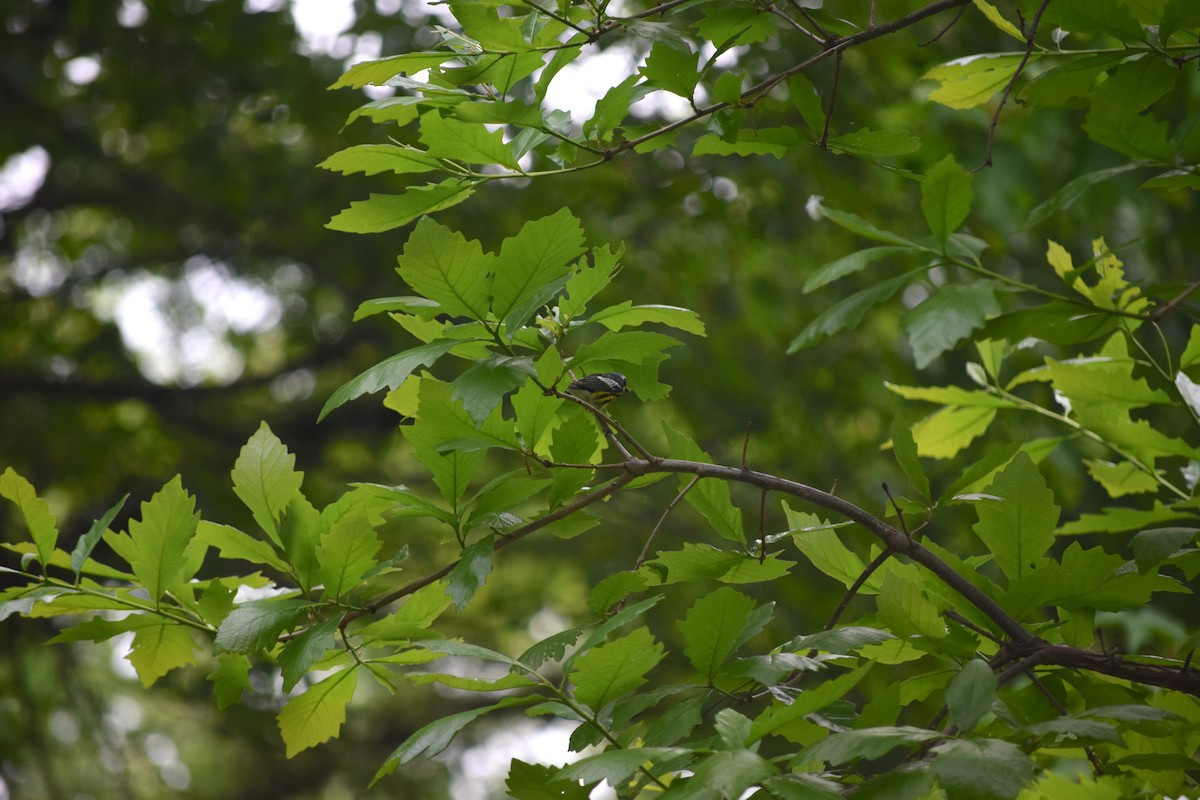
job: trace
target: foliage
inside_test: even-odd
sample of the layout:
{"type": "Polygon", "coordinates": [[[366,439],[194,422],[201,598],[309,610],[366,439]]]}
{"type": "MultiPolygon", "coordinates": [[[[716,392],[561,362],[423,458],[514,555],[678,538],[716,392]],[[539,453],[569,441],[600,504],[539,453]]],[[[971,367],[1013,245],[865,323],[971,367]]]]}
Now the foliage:
{"type": "MultiPolygon", "coordinates": [[[[328,170],[441,177],[353,203],[329,223],[342,232],[383,232],[415,221],[396,270],[409,293],[363,302],[356,318],[385,314],[416,341],[334,390],[320,416],[381,389],[423,474],[421,487],[356,483],[327,503],[316,500],[286,445],[264,423],[241,450],[230,477],[255,526],[222,524],[202,513],[177,475],[142,506],[124,533],[110,528],[124,501],[111,507],[68,553],[50,505],[12,468],[0,484],[30,531],[0,601],[4,616],[86,616],[55,639],[93,642],[131,633],[130,661],[146,686],[212,650],[210,680],[222,708],[243,696],[251,663],[274,663],[290,696],[276,719],[289,757],[341,734],[356,689],[371,682],[392,693],[431,683],[481,698],[410,733],[378,769],[376,781],[443,751],[478,718],[515,712],[576,722],[570,765],[512,764],[506,787],[513,798],[584,797],[603,780],[622,797],[951,797],[1155,796],[1195,791],[1199,681],[1190,666],[1200,463],[1200,334],[1188,286],[1141,286],[1098,229],[1086,255],[1048,240],[1042,260],[1014,269],[972,231],[977,175],[909,130],[860,127],[836,134],[834,112],[861,49],[968,4],[943,0],[886,21],[840,18],[820,8],[668,2],[616,18],[604,6],[451,4],[460,28],[442,28],[443,46],[352,66],[334,86],[390,85],[408,91],[351,113],[388,126],[394,142],[356,145],[325,160],[328,170]],[[965,350],[969,386],[888,384],[895,396],[936,409],[913,425],[897,413],[887,446],[907,484],[881,513],[749,462],[711,454],[675,421],[622,423],[630,398],[605,413],[564,391],[573,375],[618,370],[642,403],[665,400],[664,361],[707,332],[696,312],[622,293],[622,246],[588,246],[582,222],[564,208],[527,222],[492,249],[430,217],[495,189],[486,184],[576,173],[671,146],[699,155],[781,157],[805,145],[857,157],[920,181],[910,199],[921,218],[894,222],[810,200],[809,213],[871,245],[809,272],[803,289],[827,297],[824,310],[790,335],[793,354],[859,329],[895,297],[921,296],[899,324],[918,369],[965,350]],[[629,565],[608,551],[586,600],[591,615],[519,652],[457,635],[449,607],[469,616],[512,545],[614,533],[609,507],[642,501],[659,509],[634,530],[643,550],[629,565]],[[646,60],[614,84],[582,126],[543,104],[554,78],[585,51],[617,40],[646,60]],[[783,601],[791,585],[820,573],[846,590],[825,626],[799,630],[783,601]],[[1094,632],[1108,619],[1135,629],[1147,609],[1170,618],[1183,632],[1113,648],[1094,632]],[[1079,465],[1107,500],[1067,504],[1053,484],[1055,462],[1079,465]],[[630,107],[657,92],[685,97],[693,111],[682,119],[645,122],[630,107]],[[683,546],[654,550],[656,536],[684,501],[696,511],[683,546]],[[1048,435],[1011,437],[1008,419],[1046,421],[1048,435]],[[835,70],[824,94],[805,75],[828,60],[835,70]]],[[[982,162],[1012,99],[1038,114],[1067,104],[1080,107],[1082,135],[1130,160],[1079,176],[1030,211],[1027,228],[1049,221],[1099,183],[1144,170],[1143,191],[1184,193],[1197,187],[1196,111],[1172,100],[1195,95],[1198,81],[1177,68],[1192,61],[1199,18],[1185,2],[1111,6],[1056,0],[1014,16],[978,0],[959,24],[983,24],[1016,42],[1010,53],[974,53],[926,71],[930,101],[959,111],[994,102],[982,162]],[[1063,31],[1089,46],[1063,48],[1063,31]]]]}

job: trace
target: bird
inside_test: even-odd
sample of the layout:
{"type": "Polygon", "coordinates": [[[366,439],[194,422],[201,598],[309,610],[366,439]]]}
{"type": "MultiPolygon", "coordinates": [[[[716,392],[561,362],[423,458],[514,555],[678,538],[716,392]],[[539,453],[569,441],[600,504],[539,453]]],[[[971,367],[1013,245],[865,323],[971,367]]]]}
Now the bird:
{"type": "Polygon", "coordinates": [[[615,372],[589,374],[571,383],[568,387],[568,391],[589,403],[597,409],[602,409],[627,391],[627,381],[625,375],[615,372]]]}

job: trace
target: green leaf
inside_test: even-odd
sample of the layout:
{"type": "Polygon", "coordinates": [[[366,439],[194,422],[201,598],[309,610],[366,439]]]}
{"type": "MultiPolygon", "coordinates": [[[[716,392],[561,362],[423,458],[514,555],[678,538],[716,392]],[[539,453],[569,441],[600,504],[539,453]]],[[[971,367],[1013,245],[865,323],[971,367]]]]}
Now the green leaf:
{"type": "MultiPolygon", "coordinates": [[[[451,385],[429,378],[423,378],[418,388],[418,412],[416,424],[406,431],[406,436],[420,449],[416,456],[424,461],[422,451],[441,452],[460,449],[474,451],[495,447],[514,450],[520,450],[512,424],[501,418],[499,408],[494,409],[482,425],[477,425],[461,404],[453,398],[451,385]]],[[[466,488],[460,484],[456,486],[460,492],[466,488]]],[[[446,497],[452,504],[455,498],[446,497]]],[[[470,478],[465,473],[460,477],[470,478]]]]}
{"type": "Polygon", "coordinates": [[[754,601],[729,587],[721,587],[697,601],[689,610],[686,616],[679,624],[685,643],[684,652],[695,669],[711,684],[717,672],[732,656],[738,646],[745,641],[742,635],[755,605],[754,601]]]}
{"type": "Polygon", "coordinates": [[[444,158],[471,164],[495,164],[520,172],[520,167],[509,146],[505,144],[500,130],[490,131],[483,123],[471,123],[443,116],[436,110],[422,114],[420,124],[420,140],[425,146],[429,157],[444,158]]]}
{"type": "Polygon", "coordinates": [[[184,572],[189,560],[187,550],[196,530],[200,515],[194,509],[194,498],[183,489],[180,476],[177,475],[148,501],[141,504],[142,519],[130,521],[128,538],[133,549],[130,565],[135,574],[155,603],[176,581],[192,577],[184,572]]]}
{"type": "Polygon", "coordinates": [[[665,654],[663,646],[654,640],[646,627],[638,627],[625,636],[593,648],[575,660],[571,678],[575,686],[575,700],[598,712],[611,702],[633,691],[646,682],[645,674],[660,662],[665,654]]]}
{"type": "Polygon", "coordinates": [[[948,155],[931,169],[922,181],[921,190],[921,209],[932,233],[944,246],[949,235],[957,230],[969,214],[973,195],[973,176],[958,164],[952,155],[948,155]]]}
{"type": "Polygon", "coordinates": [[[861,681],[874,664],[869,662],[852,671],[817,684],[803,692],[790,704],[775,702],[754,720],[747,746],[769,735],[783,735],[783,731],[792,724],[842,698],[861,681]]]}
{"type": "Polygon", "coordinates": [[[878,727],[834,733],[802,751],[799,757],[806,764],[828,764],[835,766],[848,763],[860,758],[879,759],[897,747],[916,746],[939,737],[937,732],[915,727],[900,726],[896,727],[878,727]]]}
{"type": "Polygon", "coordinates": [[[416,148],[390,144],[363,144],[346,148],[332,155],[320,163],[319,167],[347,175],[362,171],[368,177],[385,171],[399,174],[428,172],[441,169],[442,165],[437,159],[416,148]]]}
{"type": "Polygon", "coordinates": [[[334,89],[346,87],[358,89],[369,84],[379,86],[385,85],[389,79],[397,75],[404,74],[412,75],[458,57],[456,53],[448,52],[414,52],[377,60],[362,62],[351,67],[329,88],[334,89]]]}
{"type": "Polygon", "coordinates": [[[279,543],[277,523],[283,511],[300,493],[304,473],[295,470],[295,458],[274,434],[266,423],[262,422],[256,432],[241,449],[231,474],[234,492],[252,513],[256,522],[275,542],[279,543]]]}
{"type": "Polygon", "coordinates": [[[476,425],[483,425],[490,415],[499,408],[505,396],[536,374],[528,357],[495,356],[484,362],[478,362],[470,368],[453,382],[453,399],[461,403],[476,425]]]}
{"type": "Polygon", "coordinates": [[[1092,95],[1094,102],[1112,103],[1132,112],[1141,112],[1172,90],[1180,75],[1177,66],[1162,58],[1147,55],[1141,58],[1125,61],[1109,73],[1108,79],[1096,87],[1092,95]]]}
{"type": "Polygon", "coordinates": [[[100,517],[93,522],[86,534],[79,539],[70,556],[72,570],[78,579],[93,549],[108,529],[112,521],[128,499],[130,495],[126,494],[100,517]]]}
{"type": "MultiPolygon", "coordinates": [[[[809,79],[799,72],[788,79],[789,98],[801,115],[812,137],[819,137],[824,130],[825,118],[825,113],[819,94],[809,79]]],[[[740,96],[741,79],[739,75],[738,80],[738,95],[731,99],[737,100],[740,96]]]]}
{"type": "Polygon", "coordinates": [[[1138,570],[1144,574],[1176,553],[1180,548],[1193,542],[1200,530],[1194,528],[1168,527],[1141,531],[1133,537],[1131,544],[1138,570]]]}
{"type": "Polygon", "coordinates": [[[884,246],[864,249],[825,264],[809,276],[805,282],[803,292],[809,293],[843,277],[859,272],[874,263],[889,256],[914,252],[909,247],[884,246]]]}
{"type": "Polygon", "coordinates": [[[854,329],[873,306],[888,299],[911,279],[917,273],[913,272],[897,276],[880,282],[866,289],[859,291],[835,304],[814,319],[792,340],[787,349],[788,354],[810,347],[831,336],[844,330],[854,329]]]}
{"type": "Polygon", "coordinates": [[[592,249],[593,266],[589,266],[581,260],[565,286],[565,296],[559,302],[558,306],[560,314],[564,321],[572,320],[584,312],[588,302],[610,283],[617,273],[620,259],[623,254],[623,246],[619,245],[615,251],[608,246],[592,249]]]}
{"type": "Polygon", "coordinates": [[[1025,44],[1027,38],[990,3],[985,0],[973,0],[973,3],[996,28],[1025,44]]]}
{"type": "Polygon", "coordinates": [[[375,365],[341,386],[331,395],[318,416],[318,422],[331,411],[357,397],[383,389],[394,389],[401,385],[414,371],[423,366],[430,366],[440,357],[455,347],[463,344],[462,340],[442,339],[401,352],[375,365]]]}
{"type": "Polygon", "coordinates": [[[898,409],[894,416],[891,430],[892,438],[892,448],[898,463],[910,483],[927,502],[930,497],[930,487],[928,479],[922,469],[918,458],[916,444],[911,432],[911,425],[898,409]]]}
{"type": "Polygon", "coordinates": [[[613,331],[617,331],[624,327],[641,325],[648,322],[659,323],[700,336],[705,336],[705,327],[698,314],[694,311],[688,309],[663,305],[645,305],[633,306],[631,301],[625,301],[616,305],[601,309],[591,316],[589,321],[599,323],[613,331]]]}
{"type": "Polygon", "coordinates": [[[955,283],[940,287],[927,299],[910,312],[904,320],[903,327],[914,354],[916,366],[922,369],[984,325],[987,318],[1000,312],[1000,306],[995,296],[1001,285],[991,280],[978,280],[967,283],[955,283]]]}
{"type": "Polygon", "coordinates": [[[1074,100],[1089,97],[1101,76],[1126,58],[1126,54],[1118,52],[1093,54],[1071,57],[1054,61],[1062,65],[1048,70],[1030,81],[1018,95],[1020,100],[1033,106],[1048,107],[1065,105],[1074,100]]]}
{"type": "Polygon", "coordinates": [[[633,99],[634,86],[639,79],[639,75],[631,75],[618,85],[611,88],[602,98],[597,101],[592,116],[583,124],[583,132],[585,136],[593,137],[602,142],[610,140],[613,132],[629,113],[629,107],[633,99]]]}
{"type": "Polygon", "coordinates": [[[266,541],[254,538],[231,526],[214,523],[208,520],[201,520],[198,524],[196,536],[198,541],[217,550],[222,558],[243,560],[251,563],[271,566],[286,573],[288,565],[266,541]]]}
{"type": "Polygon", "coordinates": [[[134,667],[143,686],[149,688],[161,677],[173,669],[195,663],[196,643],[189,628],[175,623],[161,623],[136,630],[126,658],[134,667]]]}
{"type": "Polygon", "coordinates": [[[951,458],[985,432],[996,414],[996,408],[964,408],[951,406],[943,409],[915,424],[912,429],[912,434],[917,444],[919,455],[931,458],[951,458]]]}
{"type": "Polygon", "coordinates": [[[1043,477],[1027,454],[1020,453],[993,481],[987,490],[988,494],[998,496],[1000,501],[983,502],[977,505],[979,520],[972,528],[992,553],[997,564],[1010,581],[1020,578],[1032,569],[1032,565],[1041,561],[1054,541],[1054,531],[1058,521],[1059,509],[1043,477]]]}
{"type": "Polygon", "coordinates": [[[1168,140],[1168,126],[1166,122],[1156,120],[1153,116],[1136,113],[1114,102],[1094,102],[1083,125],[1083,129],[1093,141],[1136,159],[1146,159],[1168,164],[1172,164],[1175,150],[1168,140]]]}
{"type": "Polygon", "coordinates": [[[135,614],[119,619],[112,620],[95,617],[62,631],[52,638],[48,643],[63,643],[81,641],[101,642],[123,633],[163,625],[161,620],[148,614],[135,614]]]}
{"type": "Polygon", "coordinates": [[[570,368],[580,375],[592,372],[617,371],[626,375],[631,389],[640,398],[647,400],[658,400],[668,395],[671,388],[657,381],[659,365],[668,358],[667,350],[682,345],[677,339],[660,333],[645,331],[607,331],[597,339],[579,348],[569,363],[570,368]]]}
{"type": "Polygon", "coordinates": [[[541,699],[539,695],[520,697],[508,696],[493,704],[443,717],[423,727],[407,739],[391,753],[372,779],[372,784],[387,775],[418,757],[432,758],[445,750],[457,734],[468,724],[479,717],[494,711],[517,705],[526,705],[541,699]]]}
{"type": "Polygon", "coordinates": [[[1160,501],[1156,501],[1151,509],[1137,509],[1126,507],[1107,508],[1098,513],[1082,514],[1077,520],[1063,524],[1058,531],[1058,535],[1076,535],[1088,533],[1116,533],[1159,525],[1184,520],[1194,520],[1194,516],[1186,511],[1165,506],[1160,501]]]}
{"type": "Polygon", "coordinates": [[[464,316],[480,321],[487,319],[489,294],[494,257],[484,253],[480,244],[425,217],[419,221],[405,245],[404,252],[398,259],[400,276],[411,287],[425,297],[438,303],[443,313],[455,316],[464,316]]]}
{"type": "Polygon", "coordinates": [[[1058,0],[1049,7],[1043,24],[1048,23],[1078,34],[1097,33],[1104,33],[1126,44],[1146,41],[1146,35],[1141,26],[1126,5],[1113,3],[1097,3],[1086,0],[1058,0]]]}
{"type": "Polygon", "coordinates": [[[799,135],[794,128],[742,128],[730,139],[712,132],[705,134],[694,142],[692,153],[696,156],[707,155],[725,156],[734,155],[742,156],[771,155],[778,159],[783,158],[789,150],[800,142],[799,135]]]}
{"type": "Polygon", "coordinates": [[[918,577],[895,568],[884,568],[877,601],[879,617],[886,627],[898,636],[905,638],[917,635],[933,639],[946,637],[947,631],[943,616],[945,608],[923,588],[918,577]]]}
{"type": "MultiPolygon", "coordinates": [[[[946,106],[957,109],[967,109],[986,103],[1006,86],[1021,63],[1023,57],[1019,55],[990,53],[965,57],[934,68],[923,75],[921,79],[937,81],[940,85],[930,93],[929,99],[946,106]]],[[[1030,64],[1038,60],[1036,54],[1030,60],[1030,64]]]]}
{"type": "Polygon", "coordinates": [[[473,596],[484,584],[491,571],[494,547],[493,536],[488,535],[463,550],[460,559],[448,576],[449,584],[446,591],[452,599],[457,610],[461,612],[473,596]]]}
{"type": "Polygon", "coordinates": [[[721,751],[702,759],[694,768],[694,773],[683,786],[685,793],[677,796],[705,798],[735,798],[743,796],[748,790],[779,771],[770,762],[749,749],[721,751]],[[687,792],[695,787],[697,793],[687,792]]]}
{"type": "Polygon", "coordinates": [[[297,496],[284,511],[279,522],[279,536],[290,566],[290,571],[296,576],[301,588],[307,593],[317,581],[318,567],[316,555],[320,536],[325,528],[317,511],[303,496],[297,496]]]}
{"type": "Polygon", "coordinates": [[[495,265],[495,277],[493,283],[493,310],[502,320],[510,341],[534,310],[550,300],[555,292],[547,292],[547,287],[566,281],[571,272],[571,262],[585,252],[583,232],[579,222],[568,209],[564,208],[552,215],[526,223],[517,235],[504,240],[495,265]]]}
{"type": "Polygon", "coordinates": [[[931,768],[941,786],[949,796],[963,800],[1012,800],[1034,778],[1034,762],[1013,743],[992,739],[965,740],[959,739],[945,742],[935,747],[931,768]]]}
{"type": "Polygon", "coordinates": [[[33,541],[37,548],[39,563],[45,568],[49,563],[55,548],[59,532],[56,526],[56,517],[50,512],[48,503],[38,496],[32,484],[17,473],[9,466],[0,477],[0,495],[17,505],[31,534],[33,541]]]}
{"type": "Polygon", "coordinates": [[[425,214],[431,214],[461,203],[474,193],[474,184],[458,178],[450,178],[439,183],[410,187],[402,195],[371,194],[367,200],[352,202],[349,207],[335,215],[326,225],[328,229],[350,233],[375,233],[387,231],[404,225],[425,214]]]}
{"type": "Polygon", "coordinates": [[[588,595],[588,607],[596,615],[601,615],[633,593],[641,591],[647,588],[647,578],[642,574],[637,572],[623,571],[611,574],[607,576],[592,588],[588,595]]]}
{"type": "Polygon", "coordinates": [[[330,600],[342,599],[359,586],[366,573],[376,566],[381,542],[366,514],[359,509],[342,516],[320,536],[320,543],[316,552],[320,580],[324,584],[323,597],[330,600]]]}
{"type": "Polygon", "coordinates": [[[358,667],[351,667],[339,671],[327,677],[300,695],[292,697],[277,716],[280,731],[285,743],[287,757],[291,758],[301,751],[336,736],[345,720],[346,707],[353,697],[358,677],[358,667]]]}
{"type": "Polygon", "coordinates": [[[544,391],[532,382],[528,382],[512,395],[511,400],[516,417],[517,429],[525,446],[539,455],[548,456],[550,437],[560,422],[558,412],[567,401],[560,398],[545,395],[544,391]]]}
{"type": "Polygon", "coordinates": [[[1159,485],[1154,476],[1139,468],[1134,463],[1127,461],[1113,463],[1087,458],[1084,462],[1091,477],[1103,486],[1110,497],[1116,498],[1130,494],[1149,493],[1158,491],[1159,485]]]}
{"type": "Polygon", "coordinates": [[[946,692],[946,700],[951,719],[963,732],[971,732],[981,719],[990,712],[997,697],[997,679],[991,668],[981,659],[972,659],[959,672],[951,682],[946,692]]]}
{"type": "MultiPolygon", "coordinates": [[[[729,483],[717,479],[706,480],[702,479],[691,488],[685,496],[686,501],[707,519],[715,533],[724,538],[744,545],[745,539],[741,511],[732,504],[729,483]]],[[[712,458],[691,440],[664,422],[663,427],[670,448],[669,452],[673,458],[712,463],[712,458]]],[[[692,478],[686,475],[680,475],[681,490],[692,484],[692,478]]]]}
{"type": "Polygon", "coordinates": [[[653,46],[645,64],[639,71],[646,79],[648,85],[663,89],[684,98],[691,98],[700,76],[697,71],[697,56],[685,47],[680,49],[666,42],[657,42],[653,46]]]}
{"type": "MultiPolygon", "coordinates": [[[[539,764],[529,764],[513,757],[505,784],[509,796],[515,800],[587,800],[594,787],[560,777],[563,768],[539,764]]],[[[627,751],[615,750],[619,753],[627,751]]]]}
{"type": "Polygon", "coordinates": [[[213,646],[215,652],[255,653],[268,651],[273,648],[279,635],[297,625],[306,616],[313,602],[299,598],[250,601],[237,606],[224,619],[218,629],[213,646]]]}
{"type": "MultiPolygon", "coordinates": [[[[784,501],[782,505],[788,524],[788,531],[792,535],[792,541],[810,563],[819,571],[843,583],[847,588],[856,583],[866,567],[863,561],[844,545],[828,523],[824,522],[814,515],[795,511],[784,501]]],[[[866,593],[878,592],[879,577],[870,578],[859,591],[866,593]]]]}
{"type": "Polygon", "coordinates": [[[244,692],[251,689],[249,674],[251,666],[250,660],[241,654],[228,653],[217,656],[218,666],[205,677],[214,684],[214,693],[218,710],[223,710],[240,701],[244,692]]]}
{"type": "Polygon", "coordinates": [[[835,152],[849,153],[865,157],[881,157],[901,155],[912,153],[920,149],[921,144],[919,139],[913,135],[897,131],[887,130],[875,131],[868,128],[862,128],[851,133],[835,136],[828,139],[828,147],[835,152]]]}
{"type": "Polygon", "coordinates": [[[608,782],[610,786],[620,786],[632,776],[637,770],[645,765],[687,755],[688,751],[684,748],[668,747],[631,747],[629,748],[613,748],[601,753],[584,757],[562,768],[559,774],[566,780],[590,784],[603,780],[608,782]]]}

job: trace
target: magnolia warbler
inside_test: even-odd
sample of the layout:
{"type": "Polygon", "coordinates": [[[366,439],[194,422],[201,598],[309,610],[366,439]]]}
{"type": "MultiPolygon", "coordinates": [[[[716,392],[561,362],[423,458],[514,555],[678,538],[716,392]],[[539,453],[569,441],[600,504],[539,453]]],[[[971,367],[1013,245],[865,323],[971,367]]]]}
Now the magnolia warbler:
{"type": "Polygon", "coordinates": [[[591,374],[572,382],[568,387],[569,391],[599,409],[603,408],[626,392],[627,388],[626,377],[620,373],[611,372],[591,374]]]}

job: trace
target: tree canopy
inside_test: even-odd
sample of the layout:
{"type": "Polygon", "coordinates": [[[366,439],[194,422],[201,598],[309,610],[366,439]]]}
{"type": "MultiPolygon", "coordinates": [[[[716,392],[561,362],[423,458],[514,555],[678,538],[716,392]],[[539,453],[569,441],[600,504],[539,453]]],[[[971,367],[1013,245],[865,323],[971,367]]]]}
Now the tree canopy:
{"type": "Polygon", "coordinates": [[[6,9],[0,101],[22,121],[0,133],[8,167],[45,171],[35,188],[6,200],[0,261],[6,414],[0,424],[0,495],[8,500],[0,601],[6,640],[3,783],[12,796],[261,796],[492,796],[645,798],[1023,798],[1191,796],[1196,793],[1200,676],[1195,670],[1200,398],[1196,192],[1200,185],[1200,10],[1184,0],[858,2],[480,2],[355,4],[353,27],[323,42],[299,34],[287,7],[214,1],[161,7],[17,3],[6,9]],[[469,785],[467,763],[506,730],[563,731],[570,755],[519,751],[484,790],[469,785]],[[602,409],[569,386],[590,373],[621,373],[630,391],[602,409]]]}

